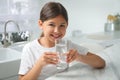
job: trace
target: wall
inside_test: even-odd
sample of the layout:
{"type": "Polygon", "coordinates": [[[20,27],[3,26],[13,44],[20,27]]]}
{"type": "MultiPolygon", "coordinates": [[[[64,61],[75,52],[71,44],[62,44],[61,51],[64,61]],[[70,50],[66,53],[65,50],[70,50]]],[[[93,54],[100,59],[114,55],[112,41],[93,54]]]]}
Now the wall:
{"type": "Polygon", "coordinates": [[[118,13],[120,13],[120,0],[91,0],[93,1],[89,0],[44,0],[44,1],[42,0],[41,3],[42,5],[41,6],[47,2],[52,1],[56,1],[62,3],[64,5],[68,12],[69,18],[69,26],[68,30],[67,35],[70,36],[72,30],[78,30],[78,29],[82,31],[84,33],[89,33],[100,32],[104,31],[104,23],[107,22],[107,16],[110,14],[114,15],[118,13]]]}
{"type": "MultiPolygon", "coordinates": [[[[32,17],[29,15],[27,16],[32,18],[29,19],[32,19],[27,21],[29,22],[24,24],[26,25],[28,29],[32,30],[36,35],[36,37],[40,34],[38,33],[42,31],[40,30],[39,32],[39,28],[37,22],[37,21],[39,18],[39,13],[43,5],[47,2],[52,1],[56,1],[62,3],[64,5],[68,12],[69,18],[69,25],[67,33],[67,36],[71,36],[71,32],[74,30],[80,30],[84,33],[88,33],[89,35],[89,33],[100,32],[104,31],[104,23],[107,22],[107,16],[110,14],[114,15],[118,13],[120,13],[120,0],[91,0],[93,1],[89,0],[33,0],[35,1],[31,0],[26,0],[29,1],[29,5],[30,9],[29,7],[30,13],[34,14],[32,16],[32,17]]],[[[5,4],[4,0],[3,1],[5,4]]],[[[1,9],[3,10],[2,7],[1,9]]],[[[5,6],[4,8],[6,8],[5,6]]],[[[5,10],[4,12],[6,12],[5,10]]],[[[24,17],[23,18],[24,20],[24,17]]],[[[22,24],[21,25],[22,27],[22,24]]]]}
{"type": "MultiPolygon", "coordinates": [[[[38,21],[40,9],[39,0],[34,0],[36,1],[30,0],[0,0],[0,33],[2,32],[3,34],[4,30],[5,22],[7,22],[9,20],[13,20],[17,22],[20,27],[21,32],[22,31],[25,30],[29,30],[33,33],[31,34],[36,34],[35,37],[39,36],[40,35],[40,31],[38,25],[38,21]]],[[[7,32],[15,31],[16,30],[15,27],[9,26],[9,25],[8,23],[7,32]]]]}

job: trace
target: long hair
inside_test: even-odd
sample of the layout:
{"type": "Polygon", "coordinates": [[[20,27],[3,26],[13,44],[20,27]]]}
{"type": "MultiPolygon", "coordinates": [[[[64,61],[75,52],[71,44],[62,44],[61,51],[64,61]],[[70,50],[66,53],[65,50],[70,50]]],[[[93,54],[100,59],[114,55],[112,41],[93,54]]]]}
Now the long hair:
{"type": "MultiPolygon", "coordinates": [[[[40,13],[40,20],[43,22],[50,19],[54,18],[59,15],[62,15],[66,21],[67,23],[68,21],[68,15],[66,10],[63,5],[57,2],[49,2],[45,4],[42,9],[40,13]]],[[[42,37],[45,35],[42,33],[41,36],[42,37]]]]}

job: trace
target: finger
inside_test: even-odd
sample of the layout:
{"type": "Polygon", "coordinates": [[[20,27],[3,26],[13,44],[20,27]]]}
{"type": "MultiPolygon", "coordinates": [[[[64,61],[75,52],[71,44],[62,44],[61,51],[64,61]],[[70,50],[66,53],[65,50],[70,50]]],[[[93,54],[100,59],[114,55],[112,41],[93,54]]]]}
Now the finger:
{"type": "Polygon", "coordinates": [[[75,50],[70,50],[68,55],[68,59],[70,59],[74,56],[75,52],[75,50]]]}
{"type": "Polygon", "coordinates": [[[72,51],[73,50],[69,50],[69,52],[67,54],[67,59],[69,59],[71,55],[72,51]]]}
{"type": "Polygon", "coordinates": [[[43,54],[48,55],[55,55],[56,57],[57,53],[51,52],[46,52],[43,54]]]}
{"type": "Polygon", "coordinates": [[[78,50],[73,50],[69,53],[68,60],[67,58],[68,62],[74,61],[72,60],[75,60],[77,51],[78,50]]]}
{"type": "Polygon", "coordinates": [[[57,54],[53,53],[48,52],[50,53],[46,52],[45,52],[45,54],[44,54],[46,58],[57,58],[58,57],[57,54]]]}
{"type": "Polygon", "coordinates": [[[49,58],[48,60],[47,58],[47,62],[51,64],[57,64],[58,63],[58,59],[53,58],[49,58]]]}
{"type": "Polygon", "coordinates": [[[49,55],[45,55],[44,58],[46,63],[49,64],[56,64],[58,61],[58,57],[57,56],[49,55]]]}
{"type": "Polygon", "coordinates": [[[69,63],[75,60],[76,57],[74,55],[72,58],[67,61],[69,63]]]}

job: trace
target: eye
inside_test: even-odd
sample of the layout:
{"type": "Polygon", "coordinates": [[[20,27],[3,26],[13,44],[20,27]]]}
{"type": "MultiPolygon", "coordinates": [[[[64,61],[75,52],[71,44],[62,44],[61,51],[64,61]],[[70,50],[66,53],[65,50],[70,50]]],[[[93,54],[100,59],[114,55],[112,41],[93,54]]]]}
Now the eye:
{"type": "Polygon", "coordinates": [[[65,25],[60,25],[60,27],[65,27],[65,25]]]}
{"type": "Polygon", "coordinates": [[[48,24],[50,25],[48,26],[55,27],[55,25],[51,23],[52,24],[48,24]]]}

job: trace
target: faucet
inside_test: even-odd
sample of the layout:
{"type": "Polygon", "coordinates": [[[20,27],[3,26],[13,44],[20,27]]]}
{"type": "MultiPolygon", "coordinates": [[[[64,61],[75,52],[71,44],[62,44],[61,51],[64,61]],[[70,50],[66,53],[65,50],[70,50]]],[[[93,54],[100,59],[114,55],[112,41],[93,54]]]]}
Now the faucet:
{"type": "Polygon", "coordinates": [[[20,31],[19,25],[13,20],[9,20],[5,23],[4,30],[4,37],[2,42],[3,46],[3,47],[7,47],[11,45],[11,42],[8,40],[7,40],[6,36],[7,38],[7,34],[6,30],[8,23],[12,22],[13,23],[14,23],[19,31],[20,31]]]}

